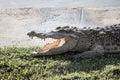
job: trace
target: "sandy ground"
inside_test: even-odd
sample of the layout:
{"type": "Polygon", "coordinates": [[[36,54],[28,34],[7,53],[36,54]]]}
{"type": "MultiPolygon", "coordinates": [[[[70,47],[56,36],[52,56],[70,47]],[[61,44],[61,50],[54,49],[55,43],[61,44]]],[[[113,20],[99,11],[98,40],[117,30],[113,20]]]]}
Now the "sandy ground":
{"type": "Polygon", "coordinates": [[[64,25],[76,26],[80,28],[81,28],[84,26],[90,26],[94,27],[108,25],[114,24],[118,24],[120,21],[120,8],[118,7],[110,7],[108,8],[8,8],[0,9],[0,47],[9,46],[27,47],[34,46],[42,46],[48,42],[49,42],[53,41],[51,39],[47,39],[44,43],[44,41],[37,38],[31,39],[27,36],[26,35],[28,32],[34,30],[38,32],[46,32],[54,29],[58,26],[66,26],[64,25]]]}
{"type": "Polygon", "coordinates": [[[36,38],[33,39],[29,38],[26,34],[30,31],[34,29],[29,29],[28,23],[29,24],[33,23],[39,20],[40,19],[36,16],[33,16],[33,13],[31,13],[31,10],[28,14],[26,10],[12,9],[13,10],[7,9],[8,10],[3,9],[5,10],[1,10],[0,15],[0,47],[7,46],[19,46],[17,47],[23,46],[21,47],[33,46],[44,45],[44,41],[40,40],[36,38]]]}

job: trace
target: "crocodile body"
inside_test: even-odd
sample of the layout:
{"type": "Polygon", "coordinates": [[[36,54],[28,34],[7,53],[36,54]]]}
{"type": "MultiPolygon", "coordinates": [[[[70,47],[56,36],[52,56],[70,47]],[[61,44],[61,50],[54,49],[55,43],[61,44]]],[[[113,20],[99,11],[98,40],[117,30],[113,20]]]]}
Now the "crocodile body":
{"type": "Polygon", "coordinates": [[[27,35],[31,37],[37,37],[42,39],[49,38],[57,39],[57,41],[50,43],[46,45],[41,49],[37,51],[32,52],[31,55],[34,56],[52,55],[57,54],[61,54],[70,51],[76,52],[79,54],[71,56],[70,58],[87,58],[99,56],[102,56],[107,53],[116,53],[120,52],[120,24],[114,24],[116,25],[112,25],[103,27],[89,28],[84,27],[83,29],[80,29],[76,27],[71,27],[67,26],[61,27],[57,27],[55,31],[53,31],[46,33],[37,33],[33,31],[28,33],[27,35]]]}

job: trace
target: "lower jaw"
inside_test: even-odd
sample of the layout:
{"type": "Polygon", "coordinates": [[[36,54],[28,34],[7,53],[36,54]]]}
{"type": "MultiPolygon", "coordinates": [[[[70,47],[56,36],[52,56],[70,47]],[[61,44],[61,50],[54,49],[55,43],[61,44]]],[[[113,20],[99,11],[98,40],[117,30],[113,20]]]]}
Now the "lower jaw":
{"type": "Polygon", "coordinates": [[[42,49],[36,50],[36,52],[41,53],[43,53],[55,48],[61,47],[65,42],[65,38],[60,38],[62,39],[58,39],[52,43],[49,43],[45,45],[42,49]]]}

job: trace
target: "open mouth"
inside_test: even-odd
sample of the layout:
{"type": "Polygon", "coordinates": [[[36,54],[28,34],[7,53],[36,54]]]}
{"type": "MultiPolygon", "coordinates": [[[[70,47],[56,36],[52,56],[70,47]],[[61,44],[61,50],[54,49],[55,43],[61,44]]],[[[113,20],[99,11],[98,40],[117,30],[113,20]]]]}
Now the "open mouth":
{"type": "Polygon", "coordinates": [[[52,49],[60,47],[63,45],[64,45],[65,41],[65,38],[60,38],[62,39],[57,39],[53,42],[51,43],[47,43],[44,47],[43,45],[43,49],[42,47],[38,52],[41,53],[46,52],[52,49]]]}

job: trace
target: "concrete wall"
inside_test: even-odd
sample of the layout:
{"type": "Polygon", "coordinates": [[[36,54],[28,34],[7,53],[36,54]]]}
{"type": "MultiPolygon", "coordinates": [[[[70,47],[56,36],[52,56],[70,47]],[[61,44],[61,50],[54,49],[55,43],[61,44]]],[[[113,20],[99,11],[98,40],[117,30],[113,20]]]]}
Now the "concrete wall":
{"type": "Polygon", "coordinates": [[[106,25],[117,24],[120,22],[120,7],[116,7],[92,8],[82,8],[78,7],[80,8],[8,8],[0,9],[0,47],[7,46],[23,46],[21,47],[36,46],[43,45],[47,42],[48,42],[53,40],[49,39],[45,42],[37,38],[31,39],[26,36],[27,32],[34,30],[38,32],[42,32],[49,31],[54,29],[58,26],[66,26],[64,25],[75,26],[81,28],[84,26],[88,26],[94,27],[101,26],[101,27],[106,25]]]}

